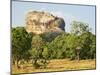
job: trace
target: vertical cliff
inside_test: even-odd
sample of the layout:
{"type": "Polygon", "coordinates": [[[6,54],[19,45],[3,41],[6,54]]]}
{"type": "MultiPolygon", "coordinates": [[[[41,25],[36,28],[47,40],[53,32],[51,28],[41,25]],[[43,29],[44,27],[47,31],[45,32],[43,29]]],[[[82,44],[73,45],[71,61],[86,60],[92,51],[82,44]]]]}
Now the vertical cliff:
{"type": "Polygon", "coordinates": [[[26,16],[26,28],[27,32],[32,32],[36,34],[40,34],[46,32],[60,32],[65,31],[64,26],[65,28],[65,23],[63,19],[59,17],[58,17],[46,12],[36,11],[33,11],[29,12],[26,16]]]}

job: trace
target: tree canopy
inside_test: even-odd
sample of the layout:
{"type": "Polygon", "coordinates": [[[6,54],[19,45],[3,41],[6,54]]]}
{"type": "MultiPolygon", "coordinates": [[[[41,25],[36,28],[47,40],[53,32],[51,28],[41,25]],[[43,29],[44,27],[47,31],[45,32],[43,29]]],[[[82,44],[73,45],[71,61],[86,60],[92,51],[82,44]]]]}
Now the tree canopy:
{"type": "Polygon", "coordinates": [[[71,24],[71,33],[61,32],[63,33],[52,32],[44,33],[39,35],[38,33],[38,35],[31,33],[27,33],[24,27],[20,27],[12,28],[12,53],[13,61],[19,61],[24,59],[25,60],[32,60],[32,63],[35,68],[40,68],[42,65],[45,69],[47,65],[49,60],[52,59],[66,59],[68,58],[72,60],[77,59],[77,60],[86,59],[95,59],[96,57],[96,35],[91,32],[90,33],[90,29],[88,25],[88,24],[81,22],[73,21],[71,24]]]}

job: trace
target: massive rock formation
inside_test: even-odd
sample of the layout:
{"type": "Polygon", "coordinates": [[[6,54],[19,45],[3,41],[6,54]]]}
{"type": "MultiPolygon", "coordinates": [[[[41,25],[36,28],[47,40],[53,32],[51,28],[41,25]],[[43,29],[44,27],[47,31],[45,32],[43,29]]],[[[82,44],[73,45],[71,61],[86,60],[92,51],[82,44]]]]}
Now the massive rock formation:
{"type": "Polygon", "coordinates": [[[58,17],[46,12],[36,11],[32,11],[28,13],[26,17],[26,28],[27,32],[32,32],[36,34],[40,34],[46,32],[61,32],[65,30],[64,27],[65,27],[65,23],[63,19],[59,17],[58,17]]]}

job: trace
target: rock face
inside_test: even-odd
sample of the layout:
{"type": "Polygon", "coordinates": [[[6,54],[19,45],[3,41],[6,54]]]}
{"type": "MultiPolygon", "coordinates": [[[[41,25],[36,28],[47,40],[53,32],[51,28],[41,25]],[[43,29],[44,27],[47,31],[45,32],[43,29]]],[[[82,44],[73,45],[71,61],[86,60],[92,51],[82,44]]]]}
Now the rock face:
{"type": "Polygon", "coordinates": [[[46,12],[34,11],[32,11],[28,13],[26,17],[26,28],[27,32],[32,32],[36,34],[40,34],[46,32],[60,32],[65,31],[64,26],[65,28],[65,23],[63,19],[59,17],[58,17],[46,12]]]}

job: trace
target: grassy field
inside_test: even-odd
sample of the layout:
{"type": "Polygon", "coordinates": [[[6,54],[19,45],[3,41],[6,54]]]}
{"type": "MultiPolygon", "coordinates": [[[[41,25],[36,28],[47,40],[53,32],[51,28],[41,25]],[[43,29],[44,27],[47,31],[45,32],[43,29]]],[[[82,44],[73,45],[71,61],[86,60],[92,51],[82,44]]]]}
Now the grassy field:
{"type": "Polygon", "coordinates": [[[96,63],[95,60],[80,60],[79,62],[76,60],[71,61],[67,59],[59,59],[55,60],[50,60],[50,62],[47,67],[46,69],[34,69],[34,67],[32,67],[32,64],[25,64],[25,67],[22,69],[18,69],[14,66],[12,66],[12,74],[24,73],[28,73],[41,72],[48,72],[59,71],[63,71],[76,70],[80,70],[91,69],[95,69],[96,68],[96,64],[95,66],[96,63]]]}

